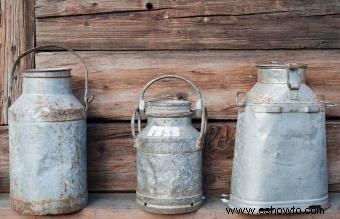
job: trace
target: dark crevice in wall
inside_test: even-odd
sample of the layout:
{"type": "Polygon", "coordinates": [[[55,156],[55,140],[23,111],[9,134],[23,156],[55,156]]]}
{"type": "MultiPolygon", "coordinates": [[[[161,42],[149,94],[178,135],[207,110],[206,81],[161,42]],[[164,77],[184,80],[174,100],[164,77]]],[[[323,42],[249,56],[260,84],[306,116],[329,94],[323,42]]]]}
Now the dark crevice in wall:
{"type": "MultiPolygon", "coordinates": [[[[110,49],[106,50],[99,49],[99,50],[95,49],[91,50],[92,49],[80,49],[74,48],[74,51],[89,52],[144,52],[142,51],[149,52],[149,51],[154,52],[161,51],[172,52],[181,51],[179,52],[204,51],[252,51],[256,50],[257,51],[284,51],[305,50],[316,50],[325,51],[330,50],[339,51],[340,54],[340,47],[328,48],[318,48],[306,47],[302,47],[300,48],[271,48],[265,49],[261,48],[261,49],[256,48],[244,49],[217,49],[212,48],[206,49],[158,49],[123,49],[125,50],[119,49],[114,50],[110,49]]],[[[58,50],[57,48],[55,49],[44,49],[40,51],[42,52],[65,52],[62,50],[58,50]]]]}
{"type": "Polygon", "coordinates": [[[175,8],[154,8],[150,9],[146,8],[145,9],[135,10],[131,10],[113,11],[99,12],[95,12],[87,14],[86,13],[82,14],[74,14],[64,15],[46,16],[42,16],[36,18],[38,19],[49,19],[58,18],[73,17],[90,16],[103,15],[114,14],[131,13],[138,13],[143,12],[158,11],[174,9],[175,8]]]}
{"type": "MultiPolygon", "coordinates": [[[[167,19],[177,19],[190,18],[211,17],[236,17],[245,16],[268,15],[285,15],[291,14],[296,17],[305,17],[322,16],[326,16],[339,15],[339,12],[328,12],[332,10],[337,10],[340,6],[335,6],[331,8],[319,8],[315,9],[297,10],[288,10],[266,11],[256,12],[234,13],[212,14],[201,14],[186,16],[171,16],[167,19]]],[[[175,7],[171,7],[155,8],[152,3],[146,3],[146,4],[144,9],[131,10],[111,11],[94,12],[77,14],[53,15],[42,15],[37,17],[37,19],[47,19],[56,18],[75,17],[88,16],[105,15],[114,14],[131,13],[135,13],[155,11],[172,10],[176,10],[180,11],[181,10],[185,11],[185,8],[175,7]]]]}

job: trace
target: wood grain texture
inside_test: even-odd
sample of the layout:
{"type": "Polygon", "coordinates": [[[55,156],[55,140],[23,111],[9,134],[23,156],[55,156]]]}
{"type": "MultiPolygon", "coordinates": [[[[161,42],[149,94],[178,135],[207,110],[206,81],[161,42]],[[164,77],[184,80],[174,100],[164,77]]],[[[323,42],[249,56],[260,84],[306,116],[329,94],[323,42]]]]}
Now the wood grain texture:
{"type": "MultiPolygon", "coordinates": [[[[327,109],[327,117],[340,117],[340,76],[339,72],[340,66],[340,50],[293,50],[265,51],[158,51],[122,52],[84,51],[79,53],[85,60],[89,67],[90,75],[89,92],[94,94],[95,98],[89,109],[89,119],[94,120],[130,120],[132,108],[137,104],[139,94],[146,83],[157,76],[175,73],[190,79],[202,90],[210,119],[236,119],[237,109],[235,102],[235,96],[238,91],[247,92],[256,82],[256,70],[255,63],[272,60],[284,61],[303,62],[309,65],[307,72],[307,83],[319,94],[325,96],[326,100],[338,103],[337,107],[327,109]]],[[[80,99],[83,94],[84,78],[81,66],[75,58],[64,52],[46,52],[37,54],[36,59],[37,68],[50,67],[73,67],[73,89],[80,99]]],[[[166,97],[187,96],[191,98],[195,96],[187,85],[171,80],[151,87],[147,94],[147,99],[166,97]]]]}
{"type": "Polygon", "coordinates": [[[110,218],[121,219],[133,218],[144,219],[253,219],[261,217],[279,219],[302,219],[309,218],[332,219],[338,218],[340,205],[340,194],[336,193],[330,193],[330,208],[324,211],[324,214],[319,214],[311,215],[313,214],[267,215],[263,216],[234,214],[228,214],[226,210],[226,204],[222,202],[220,196],[208,196],[203,205],[197,212],[185,214],[173,215],[167,215],[151,214],[143,211],[136,206],[135,194],[117,193],[114,194],[110,193],[103,194],[93,193],[89,195],[89,202],[87,207],[80,211],[73,214],[50,216],[26,216],[20,215],[10,210],[8,194],[0,194],[0,217],[8,219],[106,219],[110,218]]]}
{"type": "Polygon", "coordinates": [[[0,126],[0,192],[8,192],[9,190],[9,160],[8,141],[8,131],[7,126],[0,126]]]}
{"type": "Polygon", "coordinates": [[[277,0],[274,4],[270,1],[169,1],[165,1],[161,3],[155,3],[155,7],[160,10],[145,10],[145,1],[128,1],[124,3],[113,1],[68,1],[46,1],[37,2],[37,9],[38,17],[51,16],[37,19],[37,44],[50,43],[59,43],[80,50],[183,50],[192,49],[196,50],[211,49],[289,49],[312,48],[340,48],[340,3],[336,1],[291,1],[277,0]]]}
{"type": "Polygon", "coordinates": [[[311,14],[322,11],[326,11],[335,7],[340,7],[340,3],[336,0],[328,0],[324,1],[314,0],[277,0],[274,2],[266,0],[245,0],[241,1],[237,0],[204,0],[206,1],[194,0],[177,1],[169,0],[156,1],[152,0],[127,0],[123,1],[101,0],[64,0],[60,1],[40,0],[36,0],[35,9],[36,7],[36,17],[39,18],[67,16],[88,15],[102,13],[110,13],[134,11],[143,11],[148,10],[147,3],[152,4],[152,10],[167,10],[170,17],[179,16],[193,16],[201,14],[202,16],[225,15],[238,15],[255,14],[278,13],[283,13],[291,11],[299,12],[300,11],[311,14]]]}
{"type": "MultiPolygon", "coordinates": [[[[5,63],[4,56],[4,52],[5,52],[4,48],[5,34],[5,27],[3,23],[5,6],[4,1],[0,0],[0,93],[1,97],[4,93],[4,89],[5,90],[3,86],[4,80],[4,61],[5,63]]],[[[3,98],[1,98],[0,103],[0,124],[3,124],[3,115],[4,117],[3,110],[3,98]]]]}
{"type": "MultiPolygon", "coordinates": [[[[3,91],[3,95],[6,99],[2,101],[0,124],[7,124],[7,113],[8,103],[6,100],[11,93],[10,86],[12,76],[10,74],[12,66],[17,56],[34,45],[34,8],[33,10],[34,0],[27,0],[13,1],[1,0],[0,3],[1,9],[0,16],[0,63],[1,87],[1,91],[3,91]]],[[[24,58],[18,68],[20,70],[34,67],[34,56],[32,55],[24,58]]],[[[20,92],[20,86],[17,85],[13,93],[13,100],[20,92]]]]}
{"type": "MultiPolygon", "coordinates": [[[[130,126],[128,123],[115,123],[113,124],[101,124],[91,125],[89,130],[88,167],[89,189],[95,191],[135,191],[136,184],[135,151],[131,137],[130,126]]],[[[204,161],[203,165],[205,190],[217,190],[219,191],[229,189],[232,161],[235,130],[235,123],[216,123],[209,126],[204,152],[204,161]]]]}
{"type": "MultiPolygon", "coordinates": [[[[136,182],[135,153],[133,146],[133,142],[130,136],[130,127],[129,123],[103,123],[101,124],[89,124],[88,129],[88,175],[89,191],[95,191],[108,192],[127,191],[131,192],[135,191],[136,182]]],[[[204,189],[206,193],[229,193],[233,153],[235,135],[236,123],[232,122],[215,122],[209,124],[208,131],[204,147],[203,171],[204,179],[204,189]]],[[[328,160],[329,172],[329,191],[340,192],[340,121],[329,121],[327,125],[328,160]]],[[[6,127],[0,127],[0,192],[8,192],[9,188],[8,167],[8,136],[6,127]]]]}

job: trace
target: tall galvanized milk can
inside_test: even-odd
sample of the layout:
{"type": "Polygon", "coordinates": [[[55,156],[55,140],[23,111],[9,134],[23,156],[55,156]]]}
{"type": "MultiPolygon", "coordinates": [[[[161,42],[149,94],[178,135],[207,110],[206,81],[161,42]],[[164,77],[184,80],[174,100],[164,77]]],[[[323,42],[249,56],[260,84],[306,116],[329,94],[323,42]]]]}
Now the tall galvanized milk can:
{"type": "Polygon", "coordinates": [[[202,191],[202,143],[206,127],[206,114],[201,93],[199,89],[190,81],[182,77],[173,75],[166,75],[154,79],[145,86],[140,96],[139,107],[134,111],[131,122],[132,134],[135,140],[134,146],[137,150],[137,202],[144,210],[155,213],[166,214],[177,214],[195,211],[201,206],[203,198],[202,191]],[[169,100],[164,99],[160,100],[148,101],[145,107],[144,94],[148,87],[155,82],[167,78],[181,79],[193,87],[198,96],[195,110],[191,110],[191,103],[187,100],[169,100]],[[192,126],[191,119],[194,112],[196,116],[201,118],[201,131],[200,133],[192,126]],[[141,132],[141,117],[145,112],[147,119],[147,125],[141,132]],[[138,136],[135,135],[135,115],[138,119],[138,136]]]}
{"type": "Polygon", "coordinates": [[[242,102],[237,100],[239,107],[235,151],[232,174],[231,193],[228,205],[232,208],[253,208],[257,211],[273,208],[300,208],[317,207],[328,208],[328,190],[325,124],[325,107],[323,102],[305,83],[305,77],[306,65],[292,64],[279,64],[274,62],[270,64],[257,65],[257,83],[247,94],[242,102]]]}
{"type": "MultiPolygon", "coordinates": [[[[51,214],[63,214],[77,211],[86,206],[88,197],[87,190],[87,167],[86,138],[87,82],[88,72],[82,59],[71,50],[59,45],[52,45],[69,51],[81,60],[86,72],[85,106],[83,106],[71,92],[71,69],[63,68],[31,69],[21,74],[23,91],[21,96],[17,99],[9,109],[9,144],[10,166],[10,202],[12,209],[22,214],[42,215],[51,214]]],[[[45,45],[30,50],[19,56],[13,67],[12,74],[14,76],[15,69],[21,58],[31,52],[53,46],[45,45]]]]}

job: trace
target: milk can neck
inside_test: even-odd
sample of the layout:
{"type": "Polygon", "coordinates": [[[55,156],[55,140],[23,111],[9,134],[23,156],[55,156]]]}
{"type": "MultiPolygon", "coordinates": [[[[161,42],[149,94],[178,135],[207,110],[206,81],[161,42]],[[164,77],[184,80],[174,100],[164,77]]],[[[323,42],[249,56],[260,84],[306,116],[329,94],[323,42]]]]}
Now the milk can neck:
{"type": "Polygon", "coordinates": [[[287,84],[289,80],[289,73],[293,71],[297,74],[300,80],[300,83],[305,83],[305,69],[307,69],[303,66],[301,66],[295,69],[289,69],[289,65],[272,65],[266,64],[268,65],[258,65],[257,68],[257,81],[258,83],[279,84],[287,84]]]}
{"type": "Polygon", "coordinates": [[[146,109],[146,113],[148,120],[148,124],[160,126],[180,126],[187,125],[191,124],[191,118],[192,114],[190,101],[184,100],[157,100],[153,101],[148,101],[146,109]]]}
{"type": "Polygon", "coordinates": [[[34,70],[29,70],[22,74],[23,84],[23,94],[28,94],[26,93],[33,94],[71,94],[71,86],[70,77],[71,79],[70,69],[32,69],[34,70]]]}
{"type": "Polygon", "coordinates": [[[147,123],[148,125],[157,126],[186,126],[191,125],[191,116],[185,116],[183,117],[163,118],[157,117],[148,117],[147,119],[147,123]]]}

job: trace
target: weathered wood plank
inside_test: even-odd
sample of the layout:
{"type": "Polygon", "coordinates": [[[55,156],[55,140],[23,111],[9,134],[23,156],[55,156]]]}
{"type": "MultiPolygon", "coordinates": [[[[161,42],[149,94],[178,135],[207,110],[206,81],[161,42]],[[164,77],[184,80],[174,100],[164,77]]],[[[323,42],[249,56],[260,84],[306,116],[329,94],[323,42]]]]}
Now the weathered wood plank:
{"type": "Polygon", "coordinates": [[[7,116],[6,112],[4,109],[5,102],[3,98],[5,96],[5,92],[7,92],[7,88],[5,88],[4,85],[7,87],[7,78],[5,79],[5,52],[6,30],[5,17],[6,7],[5,2],[4,0],[0,0],[0,10],[1,8],[0,15],[0,19],[1,23],[0,28],[0,66],[1,94],[2,97],[0,101],[0,114],[0,124],[4,124],[5,117],[7,116]]]}
{"type": "MultiPolygon", "coordinates": [[[[133,147],[133,142],[130,136],[130,127],[128,123],[123,123],[119,124],[110,124],[106,125],[100,124],[90,126],[89,135],[89,146],[88,151],[89,167],[89,189],[96,191],[134,191],[136,184],[135,180],[136,176],[135,159],[135,151],[133,147]]],[[[205,190],[213,190],[217,189],[222,190],[229,188],[229,184],[231,172],[231,166],[233,154],[233,150],[235,127],[235,123],[221,124],[214,124],[209,126],[208,137],[205,147],[204,154],[204,176],[205,190]]]]}
{"type": "Polygon", "coordinates": [[[9,160],[8,141],[8,131],[7,126],[0,126],[0,192],[8,192],[9,190],[9,160]]]}
{"type": "MultiPolygon", "coordinates": [[[[340,50],[296,50],[280,51],[191,51],[183,52],[178,51],[118,52],[78,52],[88,63],[90,73],[90,82],[89,87],[95,98],[90,107],[89,115],[90,119],[119,120],[129,120],[133,107],[137,104],[138,96],[145,84],[156,76],[175,73],[189,78],[202,90],[208,110],[209,118],[216,119],[236,119],[237,108],[235,104],[235,96],[238,91],[247,91],[256,83],[256,62],[272,60],[303,62],[308,63],[307,82],[317,93],[325,96],[326,100],[334,101],[339,106],[327,109],[327,117],[340,117],[340,76],[339,72],[340,66],[340,50]]],[[[36,55],[37,67],[59,67],[64,66],[73,68],[74,91],[80,97],[83,86],[83,74],[77,60],[73,57],[63,52],[47,52],[36,55]]],[[[148,98],[152,97],[156,98],[176,96],[184,94],[193,97],[187,85],[172,80],[152,87],[147,94],[148,98]]]]}
{"type": "MultiPolygon", "coordinates": [[[[0,3],[1,8],[0,15],[0,62],[1,88],[4,97],[8,97],[11,92],[10,90],[11,76],[9,75],[13,64],[18,55],[34,45],[34,12],[33,8],[34,0],[16,1],[11,1],[1,0],[0,3]]],[[[0,124],[7,124],[7,114],[8,102],[3,100],[2,102],[0,120],[0,124]]],[[[21,64],[18,69],[26,69],[34,66],[34,56],[32,55],[23,59],[21,64]]],[[[20,90],[17,89],[13,94],[14,100],[20,90]]]]}
{"type": "MultiPolygon", "coordinates": [[[[60,43],[81,50],[136,50],[193,49],[197,50],[208,49],[274,49],[283,48],[287,49],[314,48],[340,48],[340,3],[336,1],[314,1],[310,4],[305,1],[284,1],[280,0],[273,4],[268,1],[216,1],[216,3],[200,1],[188,1],[188,3],[179,3],[175,1],[167,1],[169,6],[165,5],[163,10],[142,11],[134,10],[144,4],[140,1],[133,3],[131,11],[116,13],[103,13],[80,16],[51,17],[37,20],[37,44],[50,43],[60,43]],[[187,14],[178,9],[183,5],[189,5],[185,8],[194,8],[195,12],[187,14]],[[222,12],[226,8],[230,8],[231,12],[222,12]]],[[[79,12],[81,13],[102,4],[97,2],[79,3],[72,1],[61,3],[57,1],[62,13],[66,10],[76,11],[80,8],[85,8],[79,12]]],[[[103,1],[103,8],[109,3],[103,1]]],[[[119,3],[111,3],[113,8],[119,3]]],[[[123,11],[128,7],[123,5],[123,11]]]]}
{"type": "MultiPolygon", "coordinates": [[[[184,219],[231,219],[260,218],[257,216],[243,215],[235,213],[236,214],[228,214],[226,210],[226,204],[221,201],[221,197],[217,196],[208,196],[203,205],[197,212],[187,214],[173,215],[163,215],[146,213],[137,207],[134,193],[107,193],[103,194],[97,193],[93,193],[89,195],[89,201],[88,206],[81,211],[73,214],[52,216],[26,216],[20,215],[10,210],[8,194],[0,194],[0,217],[8,219],[88,219],[103,219],[112,218],[123,219],[127,218],[150,219],[171,219],[169,218],[184,219]]],[[[324,213],[312,215],[313,214],[277,215],[268,215],[264,218],[285,219],[310,218],[331,219],[338,218],[340,205],[340,194],[336,193],[330,193],[330,208],[324,211],[324,213]]]]}
{"type": "Polygon", "coordinates": [[[65,16],[86,15],[102,13],[109,13],[133,11],[158,10],[168,10],[169,17],[180,16],[194,16],[201,15],[205,16],[218,15],[234,15],[253,14],[276,13],[282,13],[292,11],[306,11],[303,13],[311,13],[321,11],[326,11],[335,7],[340,7],[339,1],[335,0],[320,1],[318,0],[278,0],[274,3],[267,0],[259,0],[255,1],[251,0],[245,0],[241,1],[233,0],[207,0],[203,1],[197,0],[175,1],[169,0],[156,1],[138,0],[113,1],[111,0],[81,0],[83,1],[73,0],[53,1],[47,0],[36,0],[36,17],[39,18],[65,16]]]}
{"type": "MultiPolygon", "coordinates": [[[[4,44],[3,46],[5,39],[5,28],[3,22],[4,16],[3,14],[5,9],[5,5],[3,1],[0,0],[0,95],[2,95],[4,91],[3,83],[4,81],[4,72],[3,68],[4,64],[4,44]]],[[[2,120],[3,114],[3,102],[4,101],[0,100],[0,124],[2,124],[3,118],[2,120]]]]}
{"type": "MultiPolygon", "coordinates": [[[[136,184],[135,151],[132,145],[132,140],[130,136],[130,127],[129,123],[104,123],[102,124],[89,124],[88,131],[88,182],[90,191],[134,191],[136,184]]],[[[209,125],[208,131],[204,148],[204,158],[203,162],[204,180],[204,190],[208,193],[229,193],[235,133],[235,122],[214,122],[209,125]]],[[[328,158],[329,170],[329,187],[330,191],[340,192],[340,121],[329,121],[327,125],[328,158]]],[[[7,131],[6,127],[0,127],[0,192],[8,192],[9,188],[8,169],[8,148],[7,131]]]]}

